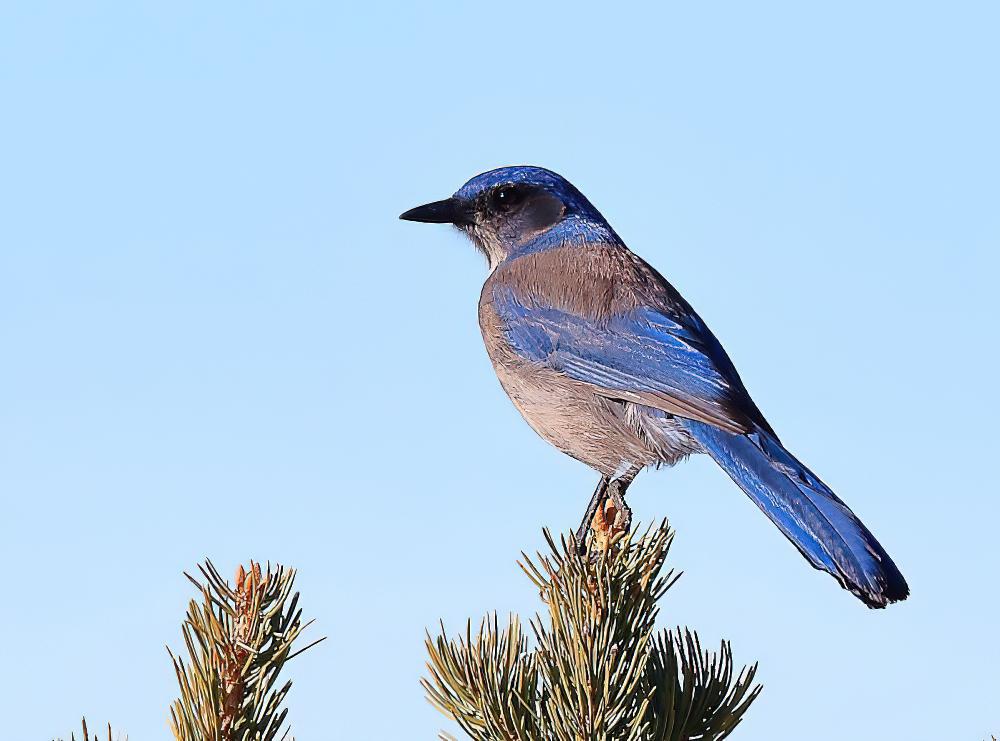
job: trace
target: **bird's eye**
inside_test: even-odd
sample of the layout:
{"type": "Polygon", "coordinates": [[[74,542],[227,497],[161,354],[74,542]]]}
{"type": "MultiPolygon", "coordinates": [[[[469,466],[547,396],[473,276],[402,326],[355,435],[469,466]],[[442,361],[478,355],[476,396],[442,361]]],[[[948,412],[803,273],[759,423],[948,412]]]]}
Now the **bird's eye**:
{"type": "Polygon", "coordinates": [[[491,196],[491,200],[494,210],[501,212],[507,212],[523,201],[525,195],[523,190],[514,185],[509,184],[498,187],[494,190],[491,196]]]}

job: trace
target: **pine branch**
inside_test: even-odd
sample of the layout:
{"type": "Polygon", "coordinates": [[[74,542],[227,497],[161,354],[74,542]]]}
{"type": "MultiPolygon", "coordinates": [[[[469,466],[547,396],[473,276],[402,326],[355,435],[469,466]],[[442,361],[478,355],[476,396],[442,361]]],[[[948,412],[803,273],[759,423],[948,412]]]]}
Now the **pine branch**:
{"type": "MultiPolygon", "coordinates": [[[[260,564],[251,561],[249,571],[239,566],[233,588],[223,579],[210,560],[198,566],[205,584],[185,574],[201,593],[202,601],[191,600],[182,630],[187,651],[187,660],[177,657],[168,648],[180,688],[180,696],[170,707],[170,727],[176,741],[272,741],[276,738],[290,739],[288,729],[281,730],[288,712],[281,706],[291,686],[290,680],[277,688],[278,675],[288,660],[320,642],[322,638],[294,651],[293,647],[300,635],[313,621],[302,622],[302,610],[298,607],[299,593],[292,594],[295,571],[278,565],[261,570],[260,564]]],[[[82,722],[82,741],[91,741],[85,718],[82,722]]],[[[110,725],[106,741],[113,741],[110,725]]],[[[92,741],[101,741],[95,733],[92,741]]]]}
{"type": "Polygon", "coordinates": [[[290,680],[276,688],[278,676],[285,662],[323,639],[293,652],[293,643],[312,621],[303,624],[298,593],[291,594],[296,571],[279,566],[262,571],[260,565],[251,561],[249,572],[240,565],[233,588],[223,579],[210,561],[199,567],[204,584],[186,574],[202,595],[202,603],[191,600],[182,630],[188,657],[186,661],[170,652],[180,689],[180,697],[172,704],[170,726],[176,741],[269,741],[288,738],[289,730],[282,731],[287,712],[281,705],[291,686],[290,680]]]}
{"type": "Polygon", "coordinates": [[[615,739],[653,740],[723,739],[735,728],[761,689],[753,684],[757,665],[742,670],[735,677],[730,644],[723,642],[717,655],[703,650],[695,633],[687,630],[653,632],[660,600],[677,578],[673,571],[662,571],[673,536],[665,521],[637,537],[618,531],[621,519],[611,510],[599,512],[587,552],[582,555],[564,536],[557,545],[548,531],[544,533],[550,552],[532,559],[525,554],[521,568],[538,588],[547,609],[544,618],[537,614],[531,622],[535,646],[533,650],[516,615],[501,629],[496,615],[483,620],[475,635],[469,622],[462,637],[450,640],[443,627],[437,637],[426,636],[429,676],[421,680],[429,701],[475,741],[615,739]]]}

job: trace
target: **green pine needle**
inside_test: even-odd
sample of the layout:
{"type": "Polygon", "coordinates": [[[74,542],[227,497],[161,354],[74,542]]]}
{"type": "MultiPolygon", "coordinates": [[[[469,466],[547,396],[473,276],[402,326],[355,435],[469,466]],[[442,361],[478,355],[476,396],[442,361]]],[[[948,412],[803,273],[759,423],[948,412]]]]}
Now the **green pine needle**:
{"type": "Polygon", "coordinates": [[[673,535],[665,521],[639,536],[617,533],[598,541],[604,545],[582,555],[564,536],[557,545],[548,531],[543,532],[551,553],[533,559],[525,555],[521,567],[539,590],[547,612],[531,619],[534,649],[515,615],[501,628],[496,615],[483,620],[475,634],[469,622],[462,637],[450,640],[443,627],[438,637],[426,636],[429,676],[421,680],[429,701],[475,741],[578,741],[585,739],[650,741],[719,740],[729,735],[762,689],[753,683],[757,666],[745,668],[735,675],[731,649],[725,641],[716,654],[703,650],[695,633],[685,630],[655,632],[658,602],[679,576],[663,569],[673,535]]]}
{"type": "Polygon", "coordinates": [[[198,567],[205,580],[204,584],[187,575],[202,594],[202,602],[191,600],[183,628],[187,661],[170,652],[181,693],[170,709],[170,726],[176,741],[270,741],[289,738],[289,731],[283,727],[287,712],[282,704],[291,686],[290,680],[277,686],[278,676],[285,662],[323,639],[293,651],[295,642],[312,621],[303,623],[298,593],[291,594],[296,571],[279,566],[261,571],[260,565],[252,562],[249,572],[240,567],[233,587],[223,579],[210,561],[198,567]]]}

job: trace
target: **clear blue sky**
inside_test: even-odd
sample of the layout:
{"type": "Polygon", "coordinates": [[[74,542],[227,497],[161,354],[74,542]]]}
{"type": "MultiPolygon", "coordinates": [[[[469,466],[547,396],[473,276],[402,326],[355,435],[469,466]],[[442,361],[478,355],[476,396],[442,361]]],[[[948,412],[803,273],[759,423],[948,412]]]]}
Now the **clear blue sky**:
{"type": "Polygon", "coordinates": [[[208,555],[227,573],[249,556],[298,566],[305,609],[329,640],[291,665],[290,716],[298,738],[429,738],[446,723],[422,700],[423,630],[441,618],[453,628],[490,610],[534,612],[537,595],[514,564],[519,550],[541,546],[540,527],[575,526],[596,476],[535,437],[500,390],[482,347],[475,315],[484,261],[451,230],[397,221],[405,208],[449,194],[476,172],[511,163],[541,164],[565,174],[593,200],[623,237],[686,294],[728,349],[753,395],[785,442],[860,513],[909,577],[913,598],[882,613],[871,612],[807,564],[710,460],[640,476],[630,497],[639,520],[669,516],[678,531],[672,562],[686,573],[663,604],[663,624],[695,627],[707,643],[731,638],[738,662],[760,661],[765,691],[734,739],[981,739],[1000,731],[997,345],[1000,191],[997,12],[995,3],[790,3],[553,5],[510,1],[502,4],[250,3],[6,3],[0,11],[0,404],[0,554],[5,565],[1,694],[6,738],[42,738],[74,729],[82,712],[140,739],[162,738],[175,682],[163,644],[177,645],[189,587],[180,573],[208,555]]]}

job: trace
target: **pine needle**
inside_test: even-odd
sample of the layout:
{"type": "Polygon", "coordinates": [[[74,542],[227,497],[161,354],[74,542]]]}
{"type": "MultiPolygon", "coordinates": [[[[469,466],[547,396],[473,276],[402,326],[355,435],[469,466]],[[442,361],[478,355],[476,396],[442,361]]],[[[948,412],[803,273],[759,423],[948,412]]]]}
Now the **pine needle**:
{"type": "Polygon", "coordinates": [[[576,741],[594,739],[644,741],[721,740],[731,733],[762,689],[754,683],[756,665],[735,672],[730,644],[723,641],[717,654],[703,649],[697,635],[688,629],[655,632],[659,601],[680,575],[663,567],[674,535],[665,521],[637,536],[617,529],[616,517],[596,517],[588,551],[580,555],[571,538],[561,537],[557,544],[549,531],[543,531],[550,552],[525,558],[518,564],[539,591],[546,610],[530,620],[531,642],[518,617],[511,614],[502,627],[495,613],[484,619],[474,633],[470,621],[461,637],[450,639],[443,625],[437,637],[427,633],[428,675],[421,682],[429,702],[476,741],[576,741]]]}

